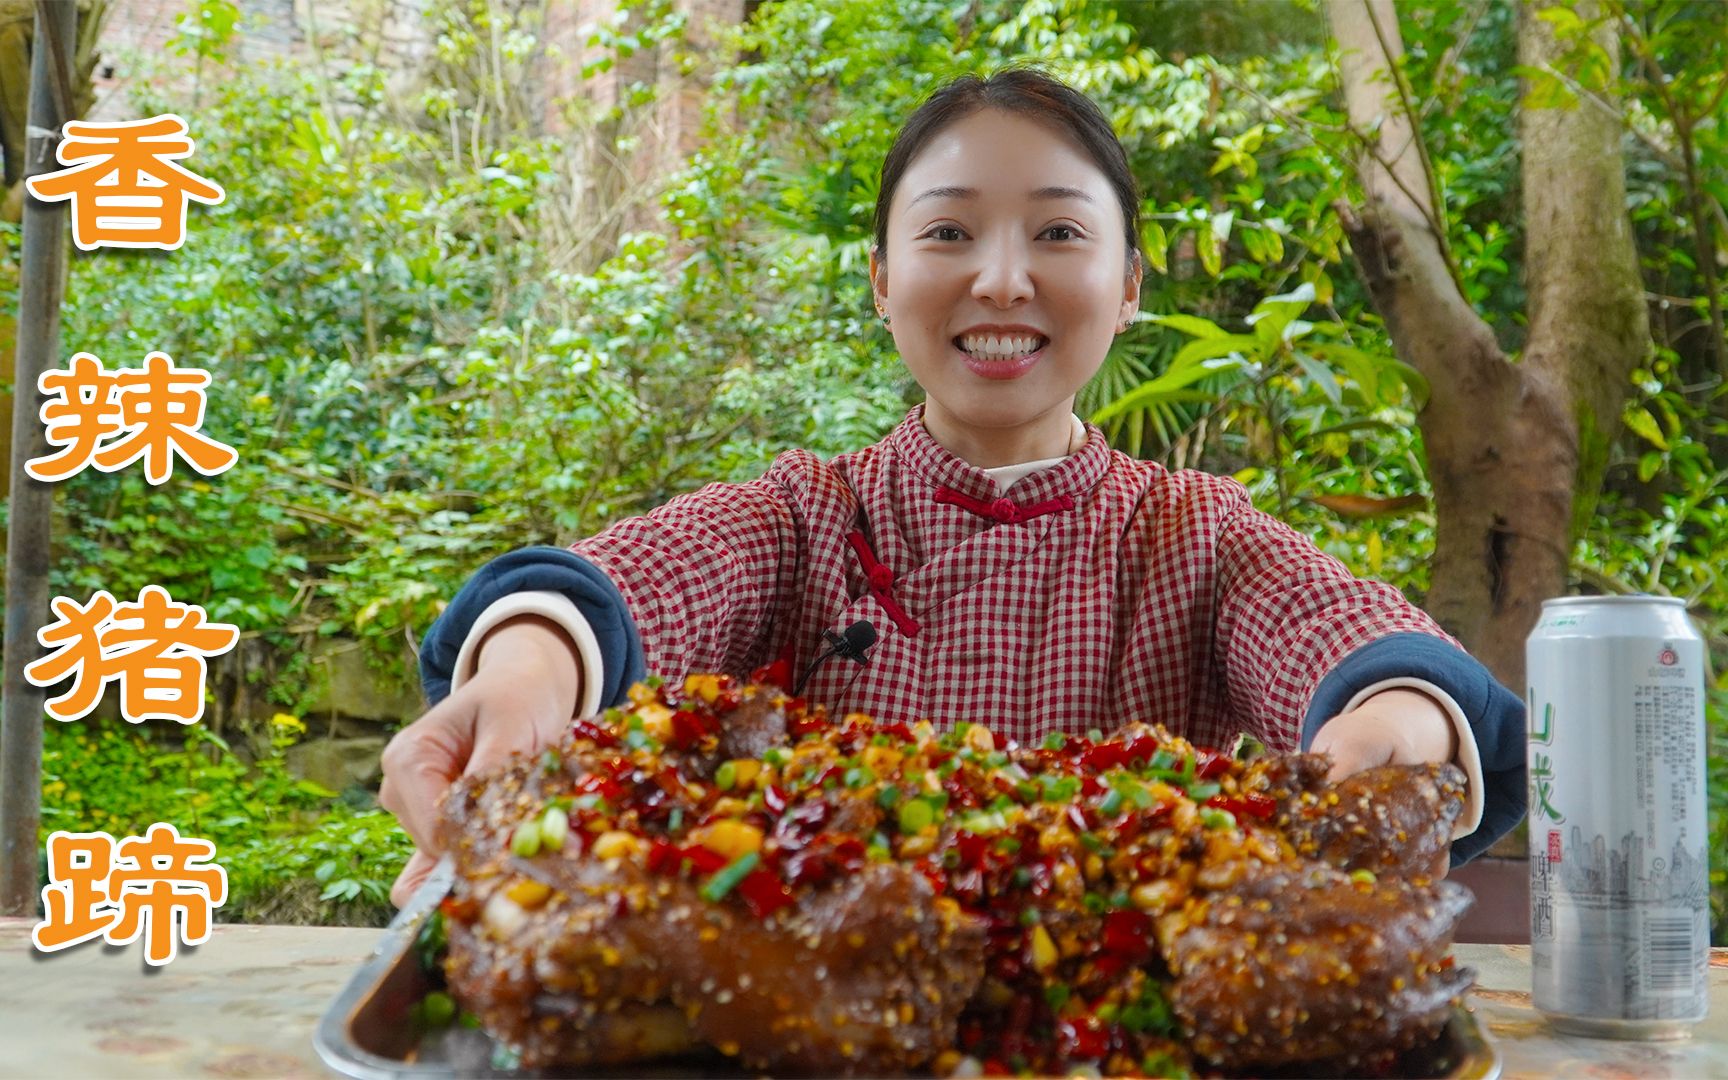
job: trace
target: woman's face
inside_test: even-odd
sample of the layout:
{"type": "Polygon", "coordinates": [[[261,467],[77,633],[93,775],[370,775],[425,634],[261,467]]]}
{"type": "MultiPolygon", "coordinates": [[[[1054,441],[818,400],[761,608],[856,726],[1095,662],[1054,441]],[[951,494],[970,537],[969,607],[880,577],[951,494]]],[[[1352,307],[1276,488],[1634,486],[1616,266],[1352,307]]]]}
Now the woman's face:
{"type": "Polygon", "coordinates": [[[1139,270],[1128,273],[1121,210],[1107,177],[1078,146],[1035,121],[995,110],[981,110],[949,126],[932,138],[905,169],[890,204],[885,258],[872,255],[871,274],[878,307],[891,317],[890,328],[902,358],[927,395],[924,423],[949,450],[983,467],[1064,453],[1075,393],[1101,366],[1111,341],[1138,307],[1139,270]]]}

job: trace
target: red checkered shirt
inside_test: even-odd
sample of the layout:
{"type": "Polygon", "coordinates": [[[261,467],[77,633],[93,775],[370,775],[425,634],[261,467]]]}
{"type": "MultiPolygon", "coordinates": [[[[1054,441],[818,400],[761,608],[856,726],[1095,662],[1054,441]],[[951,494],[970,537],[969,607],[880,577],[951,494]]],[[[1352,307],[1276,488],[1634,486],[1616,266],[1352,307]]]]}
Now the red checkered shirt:
{"type": "Polygon", "coordinates": [[[838,657],[820,665],[804,694],[841,712],[860,711],[882,718],[981,722],[1025,744],[1053,731],[1109,730],[1127,721],[1156,722],[1201,744],[1222,746],[1244,729],[1278,751],[1296,749],[1307,704],[1320,680],[1344,655],[1377,638],[1411,630],[1451,639],[1390,585],[1358,579],[1296,531],[1254,508],[1240,483],[1195,471],[1172,471],[1112,450],[1095,425],[1079,451],[999,492],[990,476],[936,444],[921,423],[921,406],[880,443],[826,462],[803,450],[783,453],[761,479],[741,484],[713,484],[572,546],[616,582],[638,627],[649,672],[676,679],[691,671],[746,673],[782,655],[800,672],[826,647],[822,633],[868,619],[880,634],[864,668],[838,657]]]}

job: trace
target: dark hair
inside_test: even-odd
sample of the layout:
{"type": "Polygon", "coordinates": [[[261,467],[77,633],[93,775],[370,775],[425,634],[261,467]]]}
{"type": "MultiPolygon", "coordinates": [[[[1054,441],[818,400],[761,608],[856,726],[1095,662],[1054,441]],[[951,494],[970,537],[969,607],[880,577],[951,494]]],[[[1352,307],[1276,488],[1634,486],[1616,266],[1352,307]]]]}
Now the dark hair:
{"type": "Polygon", "coordinates": [[[1105,175],[1116,194],[1122,213],[1127,254],[1143,256],[1139,234],[1139,193],[1124,150],[1105,115],[1091,99],[1035,67],[1010,67],[983,78],[969,74],[954,79],[927,98],[902,126],[883,164],[874,216],[874,239],[878,259],[886,259],[886,237],[890,204],[906,167],[928,142],[948,126],[987,107],[1029,118],[1076,142],[1105,175]]]}

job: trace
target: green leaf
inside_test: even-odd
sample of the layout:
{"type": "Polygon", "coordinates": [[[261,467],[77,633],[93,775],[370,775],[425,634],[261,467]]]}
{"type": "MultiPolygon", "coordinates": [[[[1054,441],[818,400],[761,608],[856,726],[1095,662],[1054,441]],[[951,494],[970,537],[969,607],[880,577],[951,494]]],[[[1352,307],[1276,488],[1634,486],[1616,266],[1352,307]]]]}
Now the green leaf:
{"type": "Polygon", "coordinates": [[[1182,350],[1164,373],[1102,407],[1092,416],[1093,422],[1103,425],[1124,414],[1153,407],[1176,399],[1178,393],[1195,382],[1218,373],[1239,368],[1246,362],[1240,354],[1245,349],[1252,349],[1254,339],[1232,334],[1224,338],[1193,341],[1182,350]]]}
{"type": "Polygon", "coordinates": [[[1325,364],[1310,356],[1297,354],[1294,359],[1299,366],[1307,373],[1309,377],[1321,390],[1333,405],[1341,404],[1342,391],[1333,373],[1325,364]]]}
{"type": "Polygon", "coordinates": [[[1222,269],[1222,250],[1217,233],[1211,229],[1201,229],[1197,235],[1197,244],[1198,254],[1203,267],[1209,276],[1217,277],[1222,269]]]}
{"type": "Polygon", "coordinates": [[[1661,468],[1664,461],[1664,455],[1655,451],[1650,451],[1642,455],[1639,460],[1638,475],[1641,482],[1649,483],[1661,468]]]}
{"type": "Polygon", "coordinates": [[[1160,274],[1168,275],[1168,237],[1162,226],[1157,221],[1147,221],[1143,229],[1142,242],[1151,268],[1160,274]]]}
{"type": "Polygon", "coordinates": [[[1670,450],[1670,445],[1658,422],[1646,409],[1630,405],[1624,412],[1624,422],[1629,429],[1662,451],[1670,450]]]}
{"type": "Polygon", "coordinates": [[[1227,332],[1212,321],[1196,316],[1175,314],[1147,316],[1147,321],[1171,328],[1195,338],[1206,339],[1222,338],[1228,336],[1227,332]]]}

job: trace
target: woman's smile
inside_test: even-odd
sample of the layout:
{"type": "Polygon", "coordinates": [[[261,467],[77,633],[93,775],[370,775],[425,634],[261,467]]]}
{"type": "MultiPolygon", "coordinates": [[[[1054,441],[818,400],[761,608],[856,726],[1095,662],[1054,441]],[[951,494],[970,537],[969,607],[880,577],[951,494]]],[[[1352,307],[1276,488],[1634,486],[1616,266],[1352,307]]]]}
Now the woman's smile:
{"type": "Polygon", "coordinates": [[[967,368],[982,378],[1005,380],[1016,379],[1028,373],[1043,357],[1050,342],[1047,336],[1029,327],[991,327],[973,327],[954,337],[953,343],[967,368]]]}

